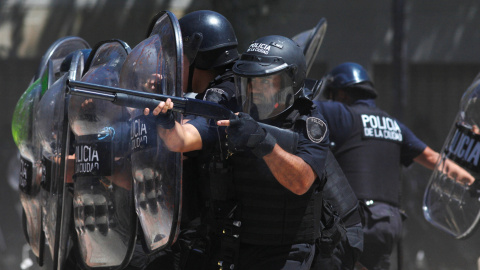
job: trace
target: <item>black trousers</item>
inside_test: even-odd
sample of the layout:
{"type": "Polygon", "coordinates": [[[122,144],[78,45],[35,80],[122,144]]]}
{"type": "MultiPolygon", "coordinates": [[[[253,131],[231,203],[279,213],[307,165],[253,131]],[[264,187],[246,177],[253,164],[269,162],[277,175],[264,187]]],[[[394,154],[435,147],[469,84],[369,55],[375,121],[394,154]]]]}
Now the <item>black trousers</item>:
{"type": "Polygon", "coordinates": [[[363,265],[370,270],[388,270],[390,267],[390,256],[395,246],[400,239],[402,228],[402,216],[399,208],[385,203],[376,202],[368,207],[365,212],[365,224],[363,229],[364,233],[364,249],[359,261],[363,265]]]}

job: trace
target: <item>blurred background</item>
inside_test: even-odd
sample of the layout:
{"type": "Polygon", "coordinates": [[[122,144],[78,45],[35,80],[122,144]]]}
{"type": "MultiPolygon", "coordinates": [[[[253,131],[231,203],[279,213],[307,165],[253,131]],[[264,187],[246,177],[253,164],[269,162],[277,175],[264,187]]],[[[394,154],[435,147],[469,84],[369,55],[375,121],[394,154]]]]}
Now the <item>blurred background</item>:
{"type": "MultiPolygon", "coordinates": [[[[290,37],[314,27],[323,16],[328,24],[326,35],[309,77],[319,79],[330,69],[345,61],[358,62],[370,72],[379,93],[378,105],[410,127],[415,134],[435,150],[440,151],[457,113],[460,98],[480,70],[480,55],[476,49],[480,48],[480,2],[473,0],[432,0],[418,1],[396,0],[315,0],[136,0],[0,0],[0,108],[1,116],[0,189],[0,270],[20,269],[20,263],[29,255],[21,225],[21,208],[17,191],[19,167],[16,149],[11,133],[11,122],[14,106],[27,87],[40,63],[40,58],[54,41],[65,36],[78,36],[86,40],[92,47],[99,41],[116,38],[126,41],[132,48],[146,37],[148,26],[152,17],[161,10],[171,10],[179,19],[183,14],[200,9],[210,9],[221,13],[231,21],[239,39],[239,51],[243,52],[251,40],[265,35],[278,34],[290,37]]],[[[431,172],[415,164],[403,170],[402,205],[409,217],[405,222],[401,252],[394,254],[392,269],[443,269],[478,269],[477,262],[480,255],[480,240],[478,232],[464,240],[457,240],[437,229],[425,220],[421,209],[424,191],[431,172]]],[[[40,269],[35,263],[28,269],[40,269]]]]}

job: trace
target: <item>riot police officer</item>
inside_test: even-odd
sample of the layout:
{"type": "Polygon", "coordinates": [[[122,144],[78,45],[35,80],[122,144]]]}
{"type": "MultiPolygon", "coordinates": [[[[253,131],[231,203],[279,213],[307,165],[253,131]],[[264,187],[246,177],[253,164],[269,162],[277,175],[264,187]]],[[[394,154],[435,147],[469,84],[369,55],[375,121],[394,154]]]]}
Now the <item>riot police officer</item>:
{"type": "MultiPolygon", "coordinates": [[[[236,105],[234,99],[235,91],[234,79],[231,68],[239,56],[237,49],[238,43],[233,26],[223,15],[211,10],[199,10],[184,15],[179,21],[183,41],[184,61],[184,77],[187,81],[183,83],[185,93],[195,93],[195,98],[223,104],[233,110],[236,105]]],[[[151,266],[171,264],[171,258],[175,258],[175,269],[201,269],[207,259],[209,246],[212,245],[208,235],[211,228],[206,226],[207,220],[211,219],[208,207],[211,201],[210,191],[209,166],[222,166],[222,162],[212,147],[184,150],[182,187],[183,191],[182,212],[180,234],[177,241],[171,249],[166,251],[168,256],[161,256],[151,266]]],[[[201,117],[187,115],[184,119],[184,127],[187,132],[196,132],[195,130],[209,129],[216,124],[201,117]]]]}
{"type": "MultiPolygon", "coordinates": [[[[224,104],[228,107],[232,108],[232,101],[235,94],[235,89],[233,75],[231,69],[234,63],[239,57],[237,49],[238,42],[233,28],[229,21],[222,15],[214,11],[206,10],[202,10],[188,13],[179,20],[184,46],[185,60],[188,64],[188,82],[183,85],[188,87],[183,91],[196,93],[196,98],[224,104]]],[[[199,183],[192,182],[199,172],[198,168],[206,166],[201,160],[196,158],[202,153],[196,152],[186,154],[187,158],[184,162],[184,180],[184,189],[187,188],[187,195],[195,196],[198,190],[190,187],[199,183]]],[[[183,222],[192,220],[198,213],[198,202],[190,201],[189,207],[184,208],[184,213],[191,216],[189,218],[185,214],[182,218],[183,222]]],[[[198,118],[194,116],[186,116],[185,121],[195,127],[203,125],[205,118],[198,118]]]]}
{"type": "MultiPolygon", "coordinates": [[[[239,56],[237,49],[238,44],[234,29],[228,20],[219,13],[208,10],[201,10],[187,14],[179,20],[184,44],[184,51],[189,65],[187,90],[197,94],[195,98],[223,104],[231,109],[235,106],[235,89],[233,75],[231,68],[239,56]]],[[[204,148],[199,151],[191,151],[184,154],[183,185],[185,196],[182,219],[182,228],[183,237],[178,240],[181,247],[180,263],[184,269],[198,268],[207,261],[209,246],[214,245],[208,235],[212,229],[208,224],[212,223],[213,218],[209,210],[213,199],[211,188],[212,184],[210,167],[224,167],[222,159],[212,148],[204,148]]],[[[197,129],[214,126],[212,121],[205,125],[207,120],[201,117],[187,116],[184,121],[197,129]]]]}
{"type": "Polygon", "coordinates": [[[323,185],[322,174],[328,149],[328,131],[322,116],[315,110],[311,101],[300,97],[305,78],[306,64],[301,48],[291,39],[281,36],[266,36],[253,42],[233,67],[237,85],[237,102],[242,111],[228,120],[217,121],[217,126],[226,127],[226,133],[203,122],[203,126],[175,122],[170,112],[174,105],[170,100],[161,103],[152,111],[157,117],[158,131],[170,150],[182,152],[209,148],[218,144],[222,145],[220,152],[229,154],[227,172],[222,182],[226,185],[216,187],[223,192],[214,192],[213,209],[216,220],[214,238],[218,238],[219,246],[213,250],[212,265],[218,265],[224,269],[309,269],[315,252],[314,242],[318,237],[323,185]],[[297,139],[284,141],[285,137],[277,133],[291,135],[297,139]],[[265,127],[265,123],[279,128],[265,127]],[[219,140],[218,131],[222,132],[219,140]],[[228,148],[222,143],[226,141],[228,148]]]}
{"type": "MultiPolygon", "coordinates": [[[[372,81],[364,68],[356,63],[347,62],[340,65],[331,70],[326,77],[324,96],[332,101],[314,101],[328,122],[330,130],[330,140],[335,143],[334,153],[357,197],[364,202],[364,247],[359,262],[368,269],[389,269],[390,262],[389,258],[394,246],[400,238],[403,218],[399,207],[400,171],[400,165],[408,166],[414,161],[430,169],[434,167],[440,155],[420,140],[406,126],[377,107],[374,100],[378,96],[372,81]]],[[[454,164],[447,164],[449,168],[449,175],[458,175],[457,180],[469,183],[473,182],[473,177],[454,164]]],[[[343,241],[340,248],[352,248],[355,244],[352,238],[347,237],[347,241],[343,241]]]]}

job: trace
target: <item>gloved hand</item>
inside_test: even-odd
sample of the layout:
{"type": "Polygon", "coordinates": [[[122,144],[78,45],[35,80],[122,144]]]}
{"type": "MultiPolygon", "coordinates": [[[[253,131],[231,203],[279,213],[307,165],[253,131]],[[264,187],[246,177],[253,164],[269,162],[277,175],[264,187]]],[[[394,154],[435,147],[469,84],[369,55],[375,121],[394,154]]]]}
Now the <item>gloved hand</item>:
{"type": "Polygon", "coordinates": [[[245,113],[238,113],[240,114],[231,117],[229,126],[227,129],[227,137],[229,149],[234,152],[250,149],[256,156],[261,158],[266,155],[272,152],[277,140],[264,129],[249,115],[245,113]]]}
{"type": "MultiPolygon", "coordinates": [[[[175,118],[173,113],[171,109],[173,108],[173,104],[171,100],[169,99],[168,98],[166,102],[160,102],[158,106],[152,110],[151,114],[150,113],[151,109],[147,108],[144,109],[144,115],[148,116],[149,115],[153,115],[155,123],[165,129],[172,129],[175,125],[175,118]],[[161,111],[165,111],[164,113],[161,111]]],[[[148,119],[150,117],[147,117],[147,121],[148,119]]]]}
{"type": "Polygon", "coordinates": [[[155,120],[156,124],[161,126],[162,128],[167,129],[172,129],[175,125],[175,119],[172,110],[169,110],[165,113],[160,113],[157,115],[155,120]]]}

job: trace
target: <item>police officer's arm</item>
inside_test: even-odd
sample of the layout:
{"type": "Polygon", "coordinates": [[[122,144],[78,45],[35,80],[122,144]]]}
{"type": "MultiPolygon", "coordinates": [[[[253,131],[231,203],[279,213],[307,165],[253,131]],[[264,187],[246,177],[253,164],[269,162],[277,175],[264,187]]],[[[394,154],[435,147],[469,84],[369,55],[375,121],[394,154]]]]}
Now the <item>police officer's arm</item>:
{"type": "MultiPolygon", "coordinates": [[[[443,168],[443,172],[450,178],[462,183],[470,185],[476,180],[472,175],[452,161],[448,159],[444,159],[444,164],[440,164],[439,168],[443,168]]],[[[440,154],[427,146],[421,154],[414,158],[414,161],[427,168],[432,170],[435,169],[438,160],[442,159],[441,158],[440,154]]]]}
{"type": "MultiPolygon", "coordinates": [[[[202,140],[200,134],[196,128],[192,125],[187,123],[181,124],[179,122],[169,119],[169,120],[157,122],[157,131],[159,135],[165,143],[169,150],[176,152],[188,152],[202,149],[202,140]]],[[[168,110],[172,109],[174,105],[170,99],[168,99],[164,102],[160,102],[159,104],[152,112],[153,116],[158,116],[160,114],[166,114],[168,110]]],[[[144,111],[145,116],[149,114],[150,111],[147,107],[144,111]]]]}
{"type": "Polygon", "coordinates": [[[311,167],[300,157],[289,153],[279,146],[274,138],[262,132],[258,125],[251,117],[246,114],[239,114],[239,119],[233,120],[223,120],[217,121],[217,126],[228,126],[227,131],[229,138],[229,144],[242,148],[246,147],[252,149],[252,152],[263,159],[279,183],[292,192],[298,195],[302,195],[308,191],[315,180],[317,175],[311,167]],[[250,143],[257,138],[263,138],[261,144],[258,140],[254,148],[250,143]]]}
{"type": "Polygon", "coordinates": [[[284,150],[276,143],[271,153],[264,156],[263,158],[272,173],[280,184],[297,195],[301,195],[307,192],[317,177],[317,175],[310,166],[301,158],[295,155],[289,153],[284,150]]]}

